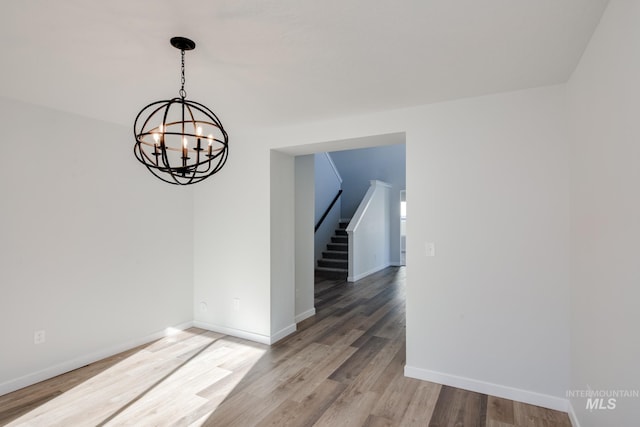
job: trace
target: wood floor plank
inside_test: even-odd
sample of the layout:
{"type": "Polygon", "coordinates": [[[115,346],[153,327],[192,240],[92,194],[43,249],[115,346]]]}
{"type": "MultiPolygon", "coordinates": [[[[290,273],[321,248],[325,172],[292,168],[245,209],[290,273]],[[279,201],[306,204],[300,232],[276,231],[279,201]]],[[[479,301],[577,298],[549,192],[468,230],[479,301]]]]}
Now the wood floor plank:
{"type": "MultiPolygon", "coordinates": [[[[341,322],[338,322],[333,328],[328,329],[313,341],[321,344],[332,345],[341,340],[346,335],[350,333],[354,330],[354,323],[358,323],[362,320],[364,320],[363,316],[357,314],[348,316],[341,322]]],[[[365,331],[360,331],[361,336],[365,331]]]]}
{"type": "Polygon", "coordinates": [[[513,401],[492,396],[489,395],[487,405],[487,420],[513,425],[515,423],[513,401]]]}
{"type": "Polygon", "coordinates": [[[532,405],[528,405],[520,402],[513,402],[515,424],[519,426],[536,427],[571,427],[571,423],[567,414],[557,411],[532,405]]]}
{"type": "Polygon", "coordinates": [[[292,398],[295,401],[300,402],[312,394],[319,385],[329,379],[331,374],[357,351],[357,348],[349,346],[332,346],[332,354],[316,365],[310,370],[308,380],[300,384],[292,398]]]}
{"type": "Polygon", "coordinates": [[[487,422],[487,427],[516,427],[514,424],[501,422],[499,421],[488,419],[487,422]]]}
{"type": "Polygon", "coordinates": [[[259,398],[250,394],[246,391],[243,391],[226,400],[209,416],[203,426],[219,427],[234,426],[250,426],[255,425],[261,421],[265,416],[279,406],[284,400],[281,395],[275,396],[269,396],[265,398],[259,398]]]}
{"type": "Polygon", "coordinates": [[[398,424],[402,421],[412,400],[416,393],[417,389],[422,382],[415,379],[405,377],[400,365],[395,364],[402,359],[402,367],[404,364],[404,357],[405,349],[401,348],[397,352],[393,359],[387,366],[386,372],[390,372],[394,374],[390,379],[385,379],[386,383],[386,387],[375,387],[380,384],[380,380],[373,385],[372,390],[380,393],[380,398],[375,408],[373,409],[372,414],[391,420],[398,424]]]}
{"type": "Polygon", "coordinates": [[[420,383],[410,401],[404,416],[399,425],[410,427],[422,427],[427,426],[432,417],[442,385],[428,382],[420,382],[420,383]]]}
{"type": "Polygon", "coordinates": [[[477,393],[448,386],[442,386],[432,417],[429,423],[429,427],[454,427],[459,425],[473,427],[486,427],[487,399],[487,395],[477,393]]]}
{"type": "MultiPolygon", "coordinates": [[[[391,353],[393,349],[395,352],[390,360],[388,360],[386,365],[381,373],[376,380],[371,386],[371,390],[380,393],[378,394],[383,394],[388,384],[401,372],[403,372],[406,361],[406,347],[402,344],[405,342],[401,342],[401,344],[385,349],[391,353]]],[[[379,363],[383,363],[381,360],[379,363]]]]}
{"type": "Polygon", "coordinates": [[[398,425],[394,421],[380,416],[374,415],[370,415],[365,421],[363,425],[365,427],[392,427],[398,425]]]}
{"type": "Polygon", "coordinates": [[[360,392],[373,391],[382,394],[375,389],[375,386],[389,369],[395,369],[395,373],[403,372],[404,366],[391,365],[390,362],[395,359],[400,349],[404,355],[404,339],[397,339],[389,341],[388,345],[381,349],[371,361],[367,369],[362,371],[360,375],[354,380],[354,384],[360,392]]]}
{"type": "Polygon", "coordinates": [[[321,417],[329,406],[333,403],[346,387],[345,384],[330,380],[326,380],[319,384],[313,392],[300,401],[287,400],[279,406],[260,422],[256,425],[262,427],[271,426],[275,427],[286,426],[311,426],[321,417]]]}
{"type": "Polygon", "coordinates": [[[274,367],[252,383],[251,388],[251,393],[260,396],[265,396],[271,393],[277,388],[292,381],[296,381],[300,374],[306,366],[318,363],[326,357],[330,352],[330,347],[313,343],[299,353],[297,357],[289,359],[285,362],[274,367]]]}
{"type": "Polygon", "coordinates": [[[314,425],[317,427],[334,427],[338,426],[347,427],[353,426],[354,427],[363,425],[371,414],[370,413],[372,408],[379,397],[376,393],[369,392],[365,393],[350,394],[344,399],[346,390],[326,410],[314,425]]]}
{"type": "Polygon", "coordinates": [[[336,381],[347,382],[359,375],[367,366],[371,359],[373,359],[376,355],[390,340],[373,336],[372,336],[343,364],[332,374],[331,374],[329,378],[336,381]]]}
{"type": "Polygon", "coordinates": [[[395,387],[387,390],[380,397],[376,405],[372,411],[372,414],[389,420],[394,420],[397,425],[400,422],[404,416],[411,400],[413,394],[416,390],[418,385],[416,381],[406,381],[403,388],[396,389],[395,387]]]}
{"type": "Polygon", "coordinates": [[[20,404],[7,405],[5,409],[0,414],[0,425],[4,425],[24,414],[36,409],[49,401],[62,394],[63,392],[59,390],[55,390],[47,394],[38,396],[26,401],[26,403],[20,404]]]}
{"type": "Polygon", "coordinates": [[[84,382],[100,374],[104,371],[121,362],[146,347],[144,344],[121,353],[104,359],[62,375],[57,376],[39,383],[33,386],[24,388],[8,394],[0,396],[0,420],[3,425],[27,413],[34,411],[56,397],[84,382]]]}

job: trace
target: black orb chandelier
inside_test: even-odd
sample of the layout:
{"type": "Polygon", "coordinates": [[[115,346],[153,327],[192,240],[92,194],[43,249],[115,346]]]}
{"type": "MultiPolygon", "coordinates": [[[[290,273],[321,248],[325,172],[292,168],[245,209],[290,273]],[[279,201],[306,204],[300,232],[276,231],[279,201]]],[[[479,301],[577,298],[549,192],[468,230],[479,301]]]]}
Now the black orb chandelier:
{"type": "Polygon", "coordinates": [[[173,37],[170,41],[173,46],[181,51],[181,86],[178,97],[167,100],[153,102],[142,109],[138,114],[134,123],[135,144],[134,151],[136,157],[156,177],[168,183],[178,185],[187,185],[199,182],[218,172],[225,164],[228,154],[228,136],[217,116],[203,104],[186,99],[185,82],[185,52],[195,48],[195,44],[192,40],[182,37],[173,37]]]}

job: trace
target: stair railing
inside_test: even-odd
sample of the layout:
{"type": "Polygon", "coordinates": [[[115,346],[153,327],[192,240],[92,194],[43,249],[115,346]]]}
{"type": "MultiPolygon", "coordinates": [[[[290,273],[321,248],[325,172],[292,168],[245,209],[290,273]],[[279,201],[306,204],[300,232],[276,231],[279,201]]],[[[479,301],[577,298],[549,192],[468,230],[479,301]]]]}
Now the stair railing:
{"type": "Polygon", "coordinates": [[[317,232],[317,231],[329,213],[341,195],[343,191],[341,188],[336,195],[331,203],[325,211],[318,222],[315,226],[314,233],[317,232]]]}

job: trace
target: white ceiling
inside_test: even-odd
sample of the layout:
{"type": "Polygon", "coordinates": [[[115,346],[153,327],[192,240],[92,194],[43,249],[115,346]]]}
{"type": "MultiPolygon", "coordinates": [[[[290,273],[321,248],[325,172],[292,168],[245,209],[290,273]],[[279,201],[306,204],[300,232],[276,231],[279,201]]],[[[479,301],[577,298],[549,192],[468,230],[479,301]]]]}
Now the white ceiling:
{"type": "Polygon", "coordinates": [[[224,125],[249,126],[291,123],[375,111],[565,82],[574,69],[606,5],[607,0],[407,0],[385,1],[357,0],[188,0],[19,0],[3,2],[0,17],[0,46],[3,58],[0,95],[131,126],[137,112],[149,102],[176,96],[179,88],[179,52],[168,44],[170,36],[179,35],[190,37],[197,43],[197,49],[186,56],[188,98],[204,103],[218,113],[224,125]]]}

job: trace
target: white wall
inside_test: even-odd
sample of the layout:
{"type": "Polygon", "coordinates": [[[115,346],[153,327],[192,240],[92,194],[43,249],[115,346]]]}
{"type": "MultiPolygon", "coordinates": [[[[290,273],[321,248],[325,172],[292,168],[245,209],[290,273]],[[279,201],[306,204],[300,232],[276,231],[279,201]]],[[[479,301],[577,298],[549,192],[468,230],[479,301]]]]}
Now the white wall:
{"type": "Polygon", "coordinates": [[[410,214],[407,220],[407,372],[412,375],[564,410],[564,397],[568,382],[569,357],[568,300],[569,223],[568,150],[565,128],[564,87],[559,86],[470,99],[433,106],[424,110],[422,124],[407,134],[407,192],[410,196],[410,214]],[[425,258],[425,242],[435,242],[435,257],[425,258]]]}
{"type": "MultiPolygon", "coordinates": [[[[569,198],[568,153],[564,85],[515,92],[316,123],[264,130],[243,142],[259,152],[273,146],[295,154],[357,148],[381,141],[379,136],[367,141],[363,136],[406,132],[407,168],[407,190],[411,195],[411,214],[407,221],[407,368],[408,374],[543,405],[565,409],[569,367],[569,270],[569,198]],[[425,242],[436,242],[436,258],[425,258],[425,242]]],[[[264,259],[265,254],[256,249],[245,255],[252,259],[264,259]]],[[[265,227],[254,237],[268,240],[268,231],[265,227]]],[[[267,177],[266,164],[253,171],[267,177]]],[[[256,201],[253,208],[262,209],[264,205],[256,201]]]]}
{"type": "Polygon", "coordinates": [[[295,171],[295,164],[294,157],[275,151],[271,151],[271,172],[270,185],[271,203],[270,207],[271,217],[271,298],[270,342],[272,343],[295,331],[295,260],[295,182],[291,179],[295,171]]]}
{"type": "Polygon", "coordinates": [[[314,269],[315,265],[314,254],[314,201],[315,197],[314,160],[314,155],[295,157],[295,292],[295,321],[299,322],[315,314],[314,301],[314,269]]]}
{"type": "Polygon", "coordinates": [[[293,235],[295,226],[294,213],[294,157],[268,148],[256,142],[259,134],[246,134],[243,130],[227,129],[234,139],[230,143],[230,158],[222,171],[213,179],[204,181],[195,187],[194,217],[196,231],[194,241],[194,325],[263,343],[273,343],[295,329],[295,242],[293,235]],[[199,309],[203,303],[208,307],[206,311],[199,309]],[[281,297],[287,300],[287,304],[277,301],[281,297]],[[286,307],[283,312],[277,307],[286,307]]]}
{"type": "Polygon", "coordinates": [[[195,324],[214,330],[262,342],[269,342],[271,334],[270,245],[270,150],[263,146],[257,147],[249,143],[242,131],[231,128],[227,130],[231,136],[229,159],[222,170],[213,178],[194,186],[194,211],[195,223],[194,250],[194,310],[195,324]],[[199,308],[204,301],[208,308],[205,312],[199,308]],[[234,298],[239,300],[238,310],[234,309],[234,298]]]}
{"type": "Polygon", "coordinates": [[[0,98],[0,126],[3,130],[2,154],[0,158],[0,250],[0,322],[2,329],[0,344],[0,394],[71,369],[134,345],[170,327],[192,321],[193,273],[193,215],[192,192],[189,188],[167,185],[151,175],[134,157],[132,129],[0,98]],[[46,330],[46,343],[34,346],[33,336],[35,330],[46,330]]]}
{"type": "Polygon", "coordinates": [[[377,180],[371,180],[369,188],[362,199],[353,216],[346,230],[349,237],[349,272],[347,280],[353,282],[390,266],[390,219],[391,185],[377,180]]]}
{"type": "MultiPolygon", "coordinates": [[[[637,329],[640,324],[640,267],[638,245],[640,238],[640,77],[640,1],[611,1],[581,61],[568,85],[572,119],[573,144],[571,148],[572,184],[572,258],[571,390],[640,390],[640,336],[637,329]]],[[[640,419],[640,398],[617,398],[615,410],[586,410],[586,397],[572,398],[572,406],[582,427],[609,426],[637,426],[640,419]]]]}

